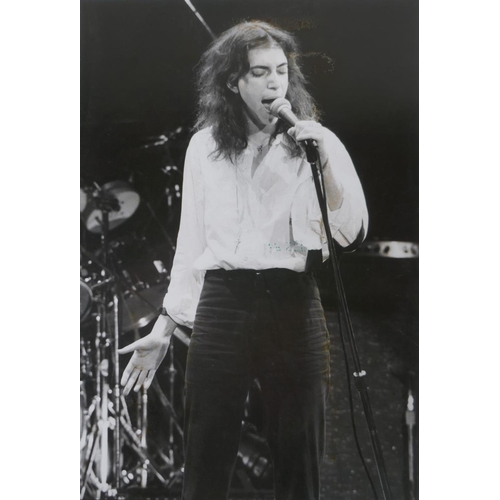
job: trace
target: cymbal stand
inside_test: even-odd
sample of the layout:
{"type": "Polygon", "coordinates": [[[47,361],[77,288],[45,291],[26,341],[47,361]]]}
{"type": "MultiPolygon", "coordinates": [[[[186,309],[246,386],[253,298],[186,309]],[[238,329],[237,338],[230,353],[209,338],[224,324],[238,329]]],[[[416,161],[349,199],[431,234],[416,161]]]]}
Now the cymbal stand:
{"type": "MultiPolygon", "coordinates": [[[[118,200],[102,190],[96,185],[97,190],[93,195],[97,205],[102,214],[101,227],[102,260],[92,258],[101,268],[102,281],[94,289],[98,287],[100,295],[99,312],[96,317],[97,324],[96,345],[96,395],[93,404],[95,421],[89,434],[81,487],[81,499],[84,498],[88,480],[91,478],[97,490],[95,498],[116,498],[122,477],[127,476],[127,471],[120,471],[123,465],[122,445],[125,441],[142,461],[142,469],[140,473],[140,483],[142,487],[147,486],[147,472],[149,468],[167,488],[182,480],[182,465],[176,467],[174,433],[176,429],[182,439],[182,430],[172,404],[174,397],[174,385],[176,374],[174,363],[173,347],[171,344],[169,362],[170,402],[164,394],[156,380],[153,385],[165,409],[169,414],[169,455],[160,454],[170,470],[167,480],[160,472],[161,468],[156,464],[147,450],[147,393],[143,390],[140,402],[138,430],[134,429],[129,417],[126,402],[121,392],[118,351],[120,330],[120,286],[122,280],[115,270],[111,261],[108,237],[109,229],[109,212],[120,208],[118,200]],[[111,300],[113,305],[113,336],[109,338],[110,326],[106,309],[111,300]],[[113,430],[113,454],[109,454],[109,430],[113,430]],[[94,461],[98,459],[100,455],[97,478],[93,470],[94,461]],[[114,375],[114,386],[111,392],[110,374],[114,375]],[[111,402],[109,394],[114,394],[111,402]],[[111,482],[107,481],[111,472],[111,482]]],[[[147,303],[148,301],[136,294],[147,303]]]]}
{"type": "Polygon", "coordinates": [[[90,438],[91,444],[87,453],[81,487],[81,498],[85,496],[85,492],[97,449],[97,442],[99,441],[100,460],[96,499],[100,500],[103,494],[108,498],[116,498],[119,486],[121,458],[120,435],[120,419],[110,417],[109,410],[113,408],[115,415],[120,415],[120,397],[118,343],[120,326],[119,298],[113,276],[108,276],[109,246],[108,240],[109,224],[109,212],[120,209],[118,200],[106,194],[97,186],[97,192],[93,195],[102,214],[102,233],[101,242],[104,266],[101,270],[103,282],[99,311],[96,318],[97,325],[96,340],[96,394],[95,419],[90,438]],[[112,298],[114,323],[113,334],[113,349],[111,354],[108,350],[112,342],[108,335],[109,327],[107,319],[106,308],[111,292],[112,298]],[[114,395],[113,402],[109,401],[110,387],[110,363],[114,368],[114,395]],[[109,452],[109,429],[114,431],[113,446],[113,454],[110,461],[109,452]],[[112,471],[112,484],[108,483],[108,476],[112,471]]]}
{"type": "MultiPolygon", "coordinates": [[[[94,315],[98,324],[96,338],[96,396],[89,407],[88,416],[94,415],[95,422],[86,437],[87,441],[84,472],[81,476],[82,480],[81,499],[85,495],[86,484],[89,479],[93,479],[93,486],[99,489],[98,498],[105,491],[109,498],[116,491],[103,481],[104,471],[101,475],[101,480],[95,475],[91,467],[99,449],[98,443],[103,439],[100,429],[105,425],[98,424],[102,419],[103,410],[102,405],[104,397],[102,393],[103,381],[101,375],[108,376],[109,361],[103,353],[103,345],[109,348],[110,342],[101,326],[102,318],[107,318],[105,303],[108,303],[102,293],[105,286],[112,281],[122,284],[120,276],[102,261],[84,249],[81,249],[84,254],[107,272],[102,274],[110,276],[94,286],[92,290],[99,290],[101,300],[95,300],[99,305],[99,314],[94,315]]],[[[119,453],[114,453],[114,463],[123,466],[122,451],[122,446],[125,442],[136,454],[143,464],[139,479],[142,487],[146,486],[148,468],[167,487],[174,484],[182,473],[182,468],[171,471],[174,467],[173,461],[159,450],[157,450],[169,470],[168,480],[164,478],[162,470],[166,467],[157,465],[147,449],[147,408],[148,400],[147,393],[142,393],[136,413],[140,417],[136,428],[132,423],[124,396],[115,385],[115,397],[120,393],[118,404],[110,402],[105,409],[110,421],[108,427],[115,431],[117,420],[122,431],[120,439],[119,453]],[[120,419],[116,418],[115,406],[120,411],[120,419]]],[[[179,423],[179,419],[173,406],[163,392],[157,380],[154,379],[152,388],[157,394],[164,410],[168,413],[170,419],[170,428],[177,430],[182,441],[182,428],[179,423]]],[[[120,470],[119,478],[123,482],[122,486],[130,484],[130,471],[120,470]]],[[[173,333],[185,344],[189,345],[189,338],[185,333],[177,331],[173,333]]],[[[173,357],[170,357],[170,382],[177,372],[173,369],[173,357]]],[[[117,324],[115,313],[113,324],[117,324]]],[[[140,297],[141,294],[131,291],[140,297]]],[[[119,379],[115,371],[115,379],[119,379]]],[[[109,391],[108,383],[105,391],[109,391]]]]}
{"type": "Polygon", "coordinates": [[[109,387],[108,377],[109,373],[109,360],[103,355],[108,343],[102,324],[102,319],[105,315],[105,307],[102,301],[99,305],[99,312],[96,316],[96,324],[97,328],[95,344],[96,348],[96,394],[92,404],[94,416],[94,421],[88,439],[87,450],[84,461],[83,471],[81,475],[80,498],[84,498],[88,482],[92,473],[92,467],[95,461],[99,459],[98,468],[98,474],[94,481],[97,491],[95,495],[96,500],[100,499],[102,494],[113,494],[113,490],[108,482],[109,464],[108,444],[109,440],[108,431],[112,426],[108,415],[109,403],[108,397],[109,387]]]}
{"type": "MultiPolygon", "coordinates": [[[[157,379],[153,380],[152,388],[157,395],[164,410],[168,413],[169,421],[169,445],[168,456],[160,449],[155,450],[165,464],[158,464],[147,449],[147,393],[143,387],[140,397],[141,403],[138,408],[138,412],[141,416],[138,423],[139,429],[135,430],[132,425],[125,401],[122,395],[122,413],[120,417],[120,421],[123,431],[123,439],[131,449],[135,452],[142,462],[142,467],[139,473],[140,486],[143,488],[147,486],[147,473],[149,469],[160,481],[167,491],[175,484],[183,481],[183,458],[174,454],[175,445],[174,432],[178,433],[182,442],[183,436],[183,431],[172,403],[174,395],[173,386],[177,371],[174,367],[173,350],[169,360],[169,380],[170,386],[169,393],[170,401],[164,393],[157,379]]],[[[129,475],[131,471],[123,470],[122,473],[125,483],[129,483],[129,475]]]]}
{"type": "MultiPolygon", "coordinates": [[[[147,420],[148,416],[147,413],[148,403],[148,399],[147,390],[142,386],[142,407],[141,430],[141,448],[147,451],[147,420]]],[[[144,462],[142,471],[141,472],[141,487],[147,487],[147,468],[148,462],[144,462]]]]}
{"type": "MultiPolygon", "coordinates": [[[[155,462],[147,450],[144,439],[138,437],[137,433],[133,426],[129,416],[125,400],[122,394],[122,411],[119,419],[123,432],[122,441],[127,443],[130,448],[133,449],[142,462],[141,478],[141,482],[143,481],[143,477],[149,468],[153,473],[165,486],[168,482],[160,472],[160,467],[155,462]]],[[[127,471],[123,470],[122,474],[124,477],[128,476],[127,471]]],[[[116,420],[116,415],[111,407],[111,413],[116,420]]],[[[141,487],[147,486],[147,483],[142,483],[141,487]]],[[[143,427],[146,426],[144,421],[143,427]]]]}
{"type": "MultiPolygon", "coordinates": [[[[106,299],[110,291],[112,295],[114,325],[113,326],[113,349],[110,356],[114,369],[114,407],[115,415],[120,415],[120,399],[119,370],[119,357],[118,352],[120,325],[120,305],[117,291],[118,283],[113,283],[113,287],[105,287],[103,292],[105,299],[105,304],[107,304],[106,299]],[[109,291],[105,288],[113,288],[109,291]]],[[[98,201],[98,205],[102,212],[102,238],[101,236],[104,264],[109,266],[109,242],[108,238],[109,228],[109,212],[120,209],[118,199],[104,195],[98,201]]],[[[120,434],[120,422],[119,418],[115,418],[114,434],[113,445],[113,459],[110,465],[114,470],[114,497],[119,488],[121,457],[120,434]]],[[[103,268],[102,273],[104,278],[109,278],[103,268]]],[[[109,328],[108,323],[106,326],[105,333],[109,328]]],[[[102,452],[104,456],[105,449],[103,447],[102,452]]],[[[107,397],[107,390],[103,394],[107,397]]],[[[107,377],[104,381],[108,384],[107,377]]],[[[107,346],[111,345],[108,340],[107,346]]],[[[105,409],[107,413],[107,404],[105,409]]],[[[109,384],[107,388],[109,391],[109,384]]]]}
{"type": "Polygon", "coordinates": [[[163,406],[168,411],[169,425],[169,444],[168,455],[162,452],[160,454],[167,465],[170,469],[168,487],[172,487],[176,483],[182,482],[184,470],[183,469],[183,456],[179,457],[174,453],[175,447],[174,431],[177,431],[182,442],[183,440],[183,430],[179,423],[179,419],[173,406],[175,395],[175,382],[178,370],[175,368],[174,355],[174,342],[170,342],[168,354],[169,392],[169,398],[166,397],[162,390],[160,385],[156,379],[153,383],[153,387],[158,395],[163,406]]]}

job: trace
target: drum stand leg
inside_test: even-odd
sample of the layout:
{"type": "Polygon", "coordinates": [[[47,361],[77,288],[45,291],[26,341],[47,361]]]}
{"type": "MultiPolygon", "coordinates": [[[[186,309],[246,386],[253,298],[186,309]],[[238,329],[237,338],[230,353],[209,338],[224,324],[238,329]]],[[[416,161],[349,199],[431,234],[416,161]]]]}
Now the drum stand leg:
{"type": "Polygon", "coordinates": [[[163,405],[168,412],[169,416],[169,445],[168,456],[160,450],[160,454],[166,463],[171,469],[169,476],[169,488],[177,483],[182,481],[184,471],[183,466],[183,457],[175,456],[175,445],[174,432],[178,432],[181,442],[183,439],[183,431],[180,425],[172,403],[175,398],[175,381],[177,376],[177,372],[174,361],[174,342],[171,342],[169,348],[169,363],[168,367],[169,379],[169,399],[166,398],[157,380],[153,381],[153,387],[156,391],[163,405]]]}
{"type": "MultiPolygon", "coordinates": [[[[167,484],[167,480],[162,475],[159,471],[160,467],[155,462],[153,458],[149,454],[143,443],[142,438],[140,440],[130,422],[125,417],[124,415],[121,415],[119,420],[123,431],[123,439],[135,452],[142,461],[142,469],[145,470],[150,469],[163,484],[167,484]]],[[[141,473],[141,480],[142,478],[142,471],[141,473]]]]}
{"type": "MultiPolygon", "coordinates": [[[[148,401],[147,390],[142,386],[142,405],[141,432],[141,448],[145,451],[147,451],[147,407],[148,401]]],[[[147,462],[143,462],[143,466],[141,472],[141,487],[145,488],[147,485],[147,462]]]]}
{"type": "Polygon", "coordinates": [[[102,234],[101,239],[103,259],[103,264],[101,272],[104,286],[96,317],[97,328],[96,341],[96,400],[95,423],[87,464],[85,465],[81,490],[81,497],[85,496],[85,489],[91,473],[96,452],[96,442],[100,442],[100,461],[98,475],[98,487],[96,500],[100,500],[101,494],[105,493],[107,498],[113,498],[117,496],[120,485],[120,472],[122,460],[121,453],[120,412],[121,391],[119,383],[120,378],[118,349],[119,345],[120,323],[120,307],[118,283],[110,286],[114,279],[113,272],[108,269],[110,255],[108,238],[109,224],[109,212],[120,208],[117,199],[106,198],[103,194],[97,201],[98,206],[102,211],[102,234]],[[108,335],[111,330],[106,310],[109,299],[113,302],[113,336],[111,341],[108,335]],[[110,446],[109,431],[113,427],[113,454],[109,454],[110,446]],[[113,391],[111,391],[110,371],[114,381],[113,391]],[[110,473],[114,487],[108,483],[108,477],[110,473]],[[109,401],[109,396],[112,392],[114,401],[109,401]],[[112,421],[109,414],[113,412],[115,417],[112,421]]]}
{"type": "MultiPolygon", "coordinates": [[[[148,469],[158,478],[167,490],[177,483],[182,481],[183,471],[183,458],[174,454],[175,446],[174,433],[178,433],[182,441],[183,435],[182,428],[172,403],[175,395],[175,389],[174,385],[177,374],[174,363],[173,342],[169,349],[169,398],[164,394],[157,379],[154,379],[152,387],[159,399],[161,404],[168,414],[168,424],[169,428],[168,449],[165,454],[161,449],[154,450],[164,462],[161,467],[157,464],[148,450],[147,437],[148,412],[147,408],[148,400],[147,392],[143,388],[138,400],[137,411],[138,419],[136,428],[132,425],[125,400],[122,398],[122,410],[120,418],[120,424],[123,431],[123,436],[126,443],[137,455],[141,464],[138,478],[141,487],[146,488],[148,479],[147,475],[148,469]],[[168,475],[164,475],[166,468],[168,475]]],[[[128,476],[127,471],[123,471],[124,476],[128,476]]],[[[135,471],[140,467],[134,467],[135,471]]]]}
{"type": "MultiPolygon", "coordinates": [[[[116,431],[116,421],[111,420],[110,413],[113,409],[112,404],[109,400],[110,387],[109,382],[109,361],[104,354],[109,345],[106,335],[101,326],[101,318],[106,317],[102,314],[106,310],[100,305],[101,313],[96,315],[97,330],[95,343],[96,349],[96,394],[92,403],[95,408],[93,425],[87,441],[87,451],[81,476],[81,483],[80,494],[83,499],[92,470],[96,460],[99,456],[96,485],[97,489],[95,500],[100,500],[103,493],[112,498],[116,496],[117,488],[113,488],[108,482],[108,476],[111,470],[112,461],[109,452],[109,429],[114,427],[116,431]]],[[[115,447],[119,445],[115,438],[115,447]]],[[[117,485],[119,478],[115,477],[117,485]]]]}

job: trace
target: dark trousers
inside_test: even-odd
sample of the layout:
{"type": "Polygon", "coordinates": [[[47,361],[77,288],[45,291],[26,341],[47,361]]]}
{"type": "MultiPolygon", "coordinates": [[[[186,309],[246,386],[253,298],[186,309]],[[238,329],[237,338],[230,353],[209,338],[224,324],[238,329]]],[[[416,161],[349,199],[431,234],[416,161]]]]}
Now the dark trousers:
{"type": "Polygon", "coordinates": [[[282,269],[272,269],[259,272],[242,270],[230,271],[219,270],[207,272],[196,316],[188,354],[186,374],[185,469],[183,500],[223,500],[227,498],[237,454],[246,398],[250,384],[256,377],[260,383],[264,405],[265,432],[272,454],[276,500],[319,500],[319,483],[320,465],[324,452],[325,428],[325,406],[329,385],[329,338],[318,289],[314,277],[308,273],[297,273],[282,269]]]}

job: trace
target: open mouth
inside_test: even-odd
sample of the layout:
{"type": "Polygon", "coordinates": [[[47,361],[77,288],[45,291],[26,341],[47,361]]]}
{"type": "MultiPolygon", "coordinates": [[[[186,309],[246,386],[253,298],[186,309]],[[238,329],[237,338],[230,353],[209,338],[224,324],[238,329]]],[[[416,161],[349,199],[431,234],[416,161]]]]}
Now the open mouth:
{"type": "Polygon", "coordinates": [[[270,98],[272,99],[264,99],[261,101],[263,106],[266,110],[266,111],[270,112],[270,108],[272,103],[274,102],[275,98],[270,98]]]}

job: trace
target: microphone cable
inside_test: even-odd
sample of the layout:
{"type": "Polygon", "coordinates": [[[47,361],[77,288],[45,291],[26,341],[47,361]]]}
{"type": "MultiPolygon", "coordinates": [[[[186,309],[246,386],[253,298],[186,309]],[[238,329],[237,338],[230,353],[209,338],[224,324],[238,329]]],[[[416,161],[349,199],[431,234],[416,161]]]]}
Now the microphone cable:
{"type": "MultiPolygon", "coordinates": [[[[323,169],[317,148],[311,141],[305,141],[307,160],[311,165],[315,187],[322,215],[329,251],[329,261],[333,267],[332,271],[335,279],[339,329],[345,364],[351,420],[356,447],[376,500],[380,500],[361,448],[354,415],[354,404],[350,377],[349,358],[347,352],[345,335],[348,335],[347,340],[351,348],[355,365],[359,363],[359,357],[355,343],[353,331],[339,267],[338,259],[329,225],[323,169]],[[347,329],[347,333],[344,328],[343,320],[347,329]],[[319,174],[317,167],[319,163],[319,174]]],[[[391,494],[376,431],[367,391],[361,379],[367,374],[357,367],[354,375],[357,380],[358,390],[361,397],[368,425],[371,430],[370,435],[374,452],[380,480],[385,500],[391,499],[391,494]]],[[[362,225],[357,241],[364,230],[362,225]]]]}

